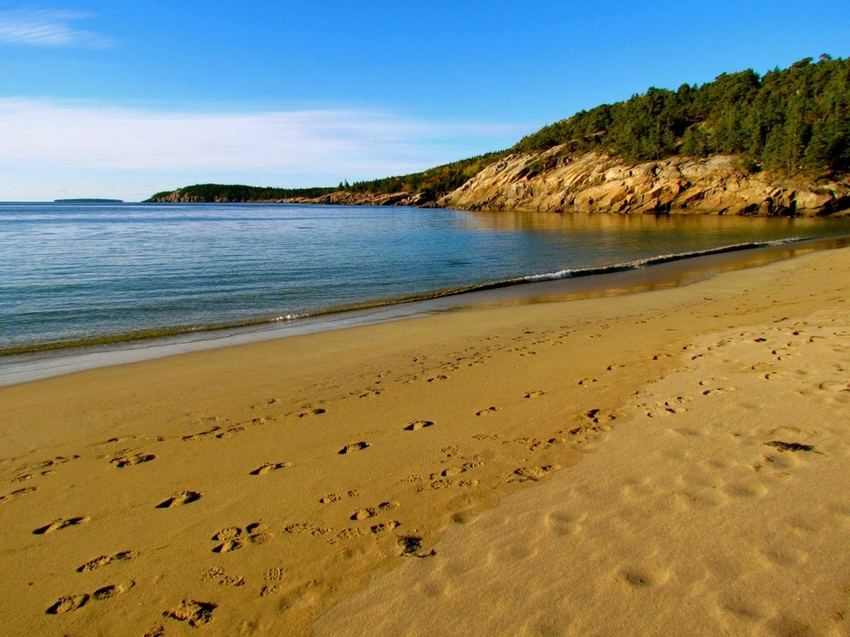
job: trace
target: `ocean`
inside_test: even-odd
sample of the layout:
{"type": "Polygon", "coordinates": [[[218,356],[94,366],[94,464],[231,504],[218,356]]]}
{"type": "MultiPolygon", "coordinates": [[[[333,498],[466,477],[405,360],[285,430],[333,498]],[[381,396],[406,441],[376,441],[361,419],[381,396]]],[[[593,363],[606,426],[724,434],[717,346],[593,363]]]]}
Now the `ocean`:
{"type": "Polygon", "coordinates": [[[467,289],[575,276],[582,273],[643,266],[665,255],[692,255],[728,246],[748,246],[769,242],[850,234],[850,219],[747,218],[715,216],[654,216],[564,215],[551,213],[481,212],[393,207],[310,206],[281,204],[90,204],[4,203],[0,205],[0,353],[10,354],[59,343],[80,345],[122,339],[128,335],[151,336],[215,327],[298,321],[339,312],[455,293],[467,289]]]}

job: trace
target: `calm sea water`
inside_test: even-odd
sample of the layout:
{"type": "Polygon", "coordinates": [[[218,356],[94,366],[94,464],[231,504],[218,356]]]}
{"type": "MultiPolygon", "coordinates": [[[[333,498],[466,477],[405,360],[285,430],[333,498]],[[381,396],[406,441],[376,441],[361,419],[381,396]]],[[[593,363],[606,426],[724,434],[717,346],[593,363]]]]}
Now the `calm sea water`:
{"type": "Polygon", "coordinates": [[[342,306],[419,295],[481,283],[566,270],[614,264],[664,254],[697,251],[725,245],[789,238],[850,234],[850,220],[752,219],[718,217],[586,216],[522,213],[479,213],[401,208],[276,205],[24,204],[0,203],[0,349],[176,326],[197,326],[304,314],[342,306]]]}

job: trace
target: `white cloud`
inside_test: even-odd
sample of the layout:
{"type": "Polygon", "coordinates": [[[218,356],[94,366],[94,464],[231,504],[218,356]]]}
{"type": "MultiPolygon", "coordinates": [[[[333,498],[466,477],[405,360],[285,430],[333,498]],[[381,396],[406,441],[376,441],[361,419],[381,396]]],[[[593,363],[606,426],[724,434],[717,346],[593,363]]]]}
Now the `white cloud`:
{"type": "Polygon", "coordinates": [[[77,45],[101,47],[109,45],[111,41],[107,37],[88,31],[77,29],[71,23],[85,18],[89,15],[81,12],[41,9],[25,10],[0,11],[0,43],[29,46],[46,47],[55,47],[77,45]]]}
{"type": "MultiPolygon", "coordinates": [[[[68,192],[69,183],[87,175],[117,183],[124,174],[128,180],[124,193],[139,193],[138,181],[167,180],[162,186],[185,185],[186,180],[246,181],[283,186],[327,184],[344,177],[354,179],[402,174],[506,145],[525,132],[524,127],[509,125],[476,125],[422,121],[376,110],[336,109],[289,110],[254,112],[185,112],[70,104],[47,100],[0,98],[0,174],[26,171],[32,184],[42,175],[46,186],[68,192]]],[[[0,182],[0,199],[33,198],[25,193],[7,192],[0,182]]],[[[39,199],[50,196],[43,189],[39,199]]]]}

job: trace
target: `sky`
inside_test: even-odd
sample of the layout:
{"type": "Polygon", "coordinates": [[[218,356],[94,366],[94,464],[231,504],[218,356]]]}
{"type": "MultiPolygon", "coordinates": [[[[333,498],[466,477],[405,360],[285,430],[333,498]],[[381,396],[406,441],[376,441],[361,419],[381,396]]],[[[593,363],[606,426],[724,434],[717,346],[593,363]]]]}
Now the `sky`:
{"type": "Polygon", "coordinates": [[[842,58],[850,54],[850,21],[841,2],[656,1],[652,2],[509,1],[301,1],[125,0],[25,3],[0,0],[0,201],[40,201],[72,197],[111,197],[134,201],[184,185],[209,182],[300,187],[402,174],[512,145],[524,135],[585,108],[625,99],[652,86],[669,88],[709,81],[721,73],[751,68],[760,73],[823,53],[842,58]]]}

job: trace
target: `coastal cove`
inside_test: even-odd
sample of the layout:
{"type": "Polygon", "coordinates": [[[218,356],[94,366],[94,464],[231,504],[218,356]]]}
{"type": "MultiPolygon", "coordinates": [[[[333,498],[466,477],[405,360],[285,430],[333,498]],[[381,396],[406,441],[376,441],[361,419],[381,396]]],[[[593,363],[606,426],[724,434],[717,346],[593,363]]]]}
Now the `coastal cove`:
{"type": "Polygon", "coordinates": [[[111,3],[94,0],[40,4],[11,0],[0,5],[0,535],[0,637],[850,637],[850,24],[835,2],[596,3],[330,2],[111,3]]]}

